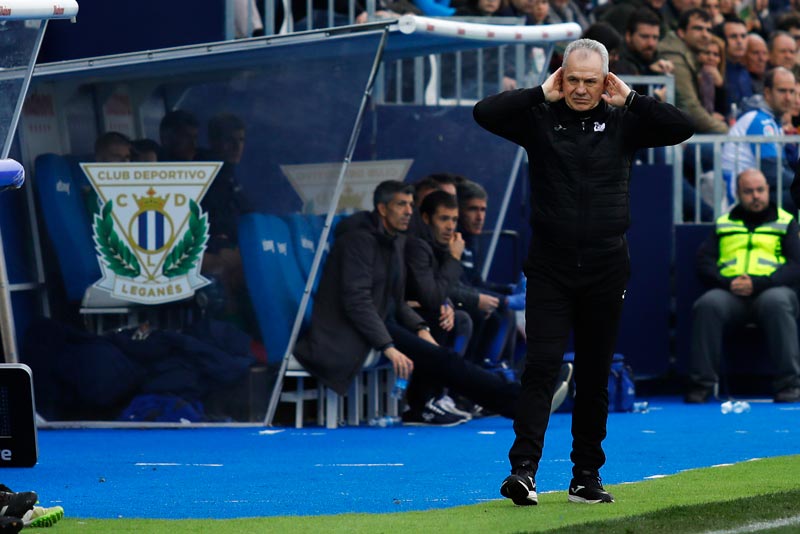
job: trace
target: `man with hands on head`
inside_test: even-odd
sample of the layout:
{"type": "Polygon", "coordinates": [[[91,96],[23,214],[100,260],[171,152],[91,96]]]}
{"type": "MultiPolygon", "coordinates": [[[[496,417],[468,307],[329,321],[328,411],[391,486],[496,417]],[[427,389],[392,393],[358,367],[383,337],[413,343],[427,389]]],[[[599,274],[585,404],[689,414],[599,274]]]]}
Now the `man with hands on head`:
{"type": "Polygon", "coordinates": [[[602,486],[599,471],[606,460],[601,444],[605,437],[608,408],[607,383],[629,271],[628,249],[625,234],[629,224],[629,179],[634,153],[639,149],[680,143],[695,133],[690,118],[675,107],[635,92],[608,70],[608,52],[601,43],[583,38],[567,45],[562,66],[540,86],[493,95],[475,104],[474,119],[484,128],[525,148],[529,159],[530,201],[532,236],[524,271],[527,277],[526,321],[527,341],[526,365],[514,425],[516,437],[509,453],[511,473],[501,485],[501,494],[519,505],[538,504],[535,479],[550,413],[550,401],[571,330],[574,334],[576,395],[572,418],[572,450],[573,476],[568,493],[569,501],[583,503],[613,502],[613,498],[602,486]]]}

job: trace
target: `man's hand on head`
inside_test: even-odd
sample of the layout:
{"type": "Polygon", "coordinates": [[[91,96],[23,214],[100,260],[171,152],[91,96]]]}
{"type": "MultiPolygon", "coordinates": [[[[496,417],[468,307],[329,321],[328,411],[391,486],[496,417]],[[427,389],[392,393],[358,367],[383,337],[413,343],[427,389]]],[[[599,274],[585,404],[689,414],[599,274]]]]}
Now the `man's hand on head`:
{"type": "Polygon", "coordinates": [[[563,87],[563,68],[558,68],[555,72],[548,77],[546,81],[541,85],[544,92],[545,100],[548,102],[554,102],[564,98],[563,87]]]}
{"type": "Polygon", "coordinates": [[[606,77],[605,88],[606,92],[600,96],[601,98],[610,105],[617,107],[623,107],[625,104],[629,94],[631,93],[631,89],[619,78],[610,71],[606,77]]]}

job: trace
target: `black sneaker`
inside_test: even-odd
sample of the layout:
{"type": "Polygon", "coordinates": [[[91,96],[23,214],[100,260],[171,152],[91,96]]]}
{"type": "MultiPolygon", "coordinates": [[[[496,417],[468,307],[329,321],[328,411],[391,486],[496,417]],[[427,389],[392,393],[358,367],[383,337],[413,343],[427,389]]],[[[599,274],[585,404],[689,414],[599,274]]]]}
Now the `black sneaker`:
{"type": "Polygon", "coordinates": [[[692,386],[687,392],[684,397],[684,402],[690,404],[702,404],[707,402],[711,396],[713,392],[712,388],[701,386],[692,386]]]}
{"type": "Polygon", "coordinates": [[[587,473],[573,478],[569,484],[568,498],[570,502],[587,504],[608,503],[615,503],[613,495],[605,491],[602,485],[601,478],[595,474],[587,473]]]}
{"type": "Polygon", "coordinates": [[[779,403],[793,403],[800,402],[800,387],[787,387],[776,393],[774,398],[774,402],[779,403]]]}
{"type": "Polygon", "coordinates": [[[524,464],[512,469],[512,474],[505,479],[501,485],[500,494],[504,497],[511,499],[516,506],[538,505],[538,496],[536,492],[536,485],[533,472],[530,465],[524,464]]]}
{"type": "Polygon", "coordinates": [[[466,422],[465,418],[446,412],[434,403],[434,399],[430,399],[422,410],[410,410],[402,414],[403,424],[411,426],[428,426],[451,427],[466,422]]]}
{"type": "Polygon", "coordinates": [[[32,509],[35,504],[38,500],[38,495],[34,492],[19,492],[19,493],[0,491],[0,516],[22,518],[25,513],[32,509]]]}

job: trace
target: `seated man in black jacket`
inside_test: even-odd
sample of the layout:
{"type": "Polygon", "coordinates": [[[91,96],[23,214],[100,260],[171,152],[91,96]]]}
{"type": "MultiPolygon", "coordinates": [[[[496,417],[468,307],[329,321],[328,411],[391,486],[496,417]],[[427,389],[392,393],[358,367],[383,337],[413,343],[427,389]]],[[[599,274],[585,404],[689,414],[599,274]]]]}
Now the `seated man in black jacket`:
{"type": "Polygon", "coordinates": [[[800,284],[800,242],[797,223],[792,215],[770,202],[769,187],[763,172],[748,168],[737,177],[737,194],[739,202],[731,211],[717,220],[715,230],[698,250],[698,274],[710,289],[695,302],[693,309],[692,347],[689,373],[692,383],[685,399],[689,403],[704,403],[717,385],[725,329],[742,325],[754,319],[763,330],[776,371],[774,380],[775,402],[800,402],[800,346],[798,342],[797,318],[800,311],[796,289],[800,284]]]}
{"type": "MultiPolygon", "coordinates": [[[[463,356],[472,332],[472,321],[468,313],[462,310],[455,310],[448,296],[451,287],[458,282],[462,269],[460,262],[465,243],[456,228],[458,220],[458,203],[455,196],[443,190],[437,190],[426,195],[420,206],[420,227],[417,236],[408,236],[405,250],[408,279],[406,290],[406,299],[430,326],[433,337],[440,345],[450,347],[463,356]]],[[[429,397],[439,397],[433,402],[446,411],[471,418],[472,407],[466,412],[469,403],[465,403],[462,411],[448,394],[443,395],[437,383],[425,384],[419,381],[414,386],[428,388],[421,393],[429,397]]]]}
{"type": "MultiPolygon", "coordinates": [[[[370,349],[380,350],[391,362],[397,375],[413,379],[431,379],[497,413],[513,419],[520,385],[510,383],[466,361],[454,351],[438,345],[431,334],[429,324],[408,306],[403,295],[406,281],[404,258],[405,234],[413,208],[412,188],[401,182],[387,180],[377,187],[374,194],[375,211],[357,213],[341,222],[336,229],[336,238],[323,271],[314,305],[310,329],[297,345],[295,353],[302,365],[325,384],[341,394],[345,393],[351,381],[361,369],[370,349]]],[[[408,398],[410,410],[403,414],[405,423],[451,425],[462,423],[464,419],[445,412],[425,399],[408,398]]]]}

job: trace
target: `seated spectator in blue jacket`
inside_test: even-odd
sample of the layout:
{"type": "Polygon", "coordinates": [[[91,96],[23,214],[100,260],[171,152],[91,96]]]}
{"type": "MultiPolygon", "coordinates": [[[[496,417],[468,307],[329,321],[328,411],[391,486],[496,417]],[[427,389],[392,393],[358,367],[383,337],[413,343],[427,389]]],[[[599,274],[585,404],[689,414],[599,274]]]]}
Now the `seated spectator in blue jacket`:
{"type": "Polygon", "coordinates": [[[419,380],[434,381],[496,413],[513,418],[519,391],[518,383],[509,383],[469,362],[452,350],[438,345],[431,333],[429,324],[407,304],[404,297],[406,281],[404,257],[405,235],[413,209],[413,187],[397,181],[384,181],[374,191],[374,212],[358,212],[343,221],[336,227],[336,238],[324,267],[315,301],[310,328],[297,345],[295,353],[301,364],[324,384],[341,394],[345,393],[353,379],[360,371],[371,348],[381,351],[391,362],[397,376],[411,378],[407,401],[410,409],[403,414],[405,424],[450,426],[464,422],[464,418],[445,411],[425,398],[413,396],[413,382],[419,380]]]}
{"type": "MultiPolygon", "coordinates": [[[[754,143],[730,142],[723,145],[722,158],[723,173],[728,185],[728,199],[732,205],[736,185],[733,178],[747,168],[760,168],[767,179],[773,200],[777,201],[778,177],[780,173],[784,208],[792,212],[796,209],[791,199],[790,188],[793,181],[794,172],[791,167],[795,162],[790,160],[785,154],[783,145],[775,143],[765,143],[757,147],[754,143]],[[760,161],[756,160],[757,148],[760,148],[760,161]]],[[[764,97],[757,109],[749,111],[741,115],[729,132],[730,137],[753,135],[760,136],[781,136],[783,132],[781,121],[783,114],[792,111],[795,105],[795,79],[793,74],[785,68],[779,67],[766,72],[764,79],[764,97]]]]}
{"type": "Polygon", "coordinates": [[[799,311],[797,289],[800,284],[800,241],[798,224],[792,215],[770,202],[770,191],[763,173],[755,169],[746,169],[737,178],[738,205],[717,220],[715,230],[697,252],[698,274],[710,289],[695,302],[693,309],[693,323],[689,374],[691,383],[685,399],[689,403],[705,403],[718,386],[724,334],[729,328],[740,328],[749,321],[756,321],[765,334],[768,350],[776,369],[773,384],[776,402],[800,402],[800,346],[798,342],[797,319],[799,311]]]}

